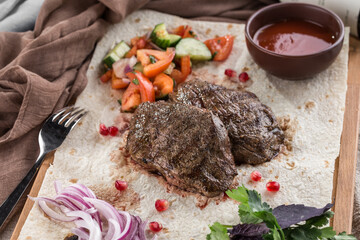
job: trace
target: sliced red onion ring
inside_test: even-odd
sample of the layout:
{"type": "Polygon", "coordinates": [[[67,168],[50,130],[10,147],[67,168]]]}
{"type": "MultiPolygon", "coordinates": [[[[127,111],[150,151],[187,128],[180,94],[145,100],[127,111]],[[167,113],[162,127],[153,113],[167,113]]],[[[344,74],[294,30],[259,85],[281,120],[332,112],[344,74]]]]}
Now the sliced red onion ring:
{"type": "Polygon", "coordinates": [[[146,221],[143,222],[138,216],[133,216],[124,211],[119,211],[110,204],[102,200],[96,198],[95,194],[88,188],[81,184],[75,184],[69,187],[62,189],[60,182],[55,182],[54,185],[57,194],[54,199],[43,197],[34,198],[29,196],[29,198],[37,202],[40,208],[45,213],[52,219],[54,220],[66,222],[74,222],[77,227],[72,229],[73,233],[78,236],[79,240],[131,240],[133,239],[146,240],[145,229],[147,225],[146,221]],[[49,205],[59,209],[58,212],[51,208],[49,205]],[[107,226],[106,230],[103,226],[107,226]]]}
{"type": "Polygon", "coordinates": [[[62,185],[60,181],[54,181],[54,185],[56,193],[59,194],[62,190],[62,185]]]}
{"type": "Polygon", "coordinates": [[[154,43],[153,42],[149,42],[149,43],[153,48],[157,50],[164,51],[163,49],[162,49],[154,43]]]}
{"type": "Polygon", "coordinates": [[[137,60],[135,56],[130,57],[132,58],[124,58],[117,61],[113,64],[113,70],[117,78],[122,78],[126,77],[126,72],[127,74],[128,70],[132,71],[133,66],[136,64],[137,60]]]}
{"type": "Polygon", "coordinates": [[[56,212],[49,207],[44,200],[38,200],[37,202],[39,206],[42,210],[45,213],[51,218],[55,220],[66,222],[74,221],[77,218],[71,217],[69,217],[62,214],[60,214],[56,212]]]}

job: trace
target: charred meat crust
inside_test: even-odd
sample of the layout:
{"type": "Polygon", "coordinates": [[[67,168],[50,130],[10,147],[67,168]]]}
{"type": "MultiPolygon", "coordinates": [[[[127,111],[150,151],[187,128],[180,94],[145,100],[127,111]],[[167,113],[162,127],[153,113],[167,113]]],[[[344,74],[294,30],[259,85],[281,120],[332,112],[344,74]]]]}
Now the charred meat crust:
{"type": "Polygon", "coordinates": [[[216,196],[228,189],[232,183],[234,178],[237,174],[231,150],[230,140],[222,121],[214,114],[210,111],[196,107],[187,105],[180,103],[170,103],[161,101],[154,103],[142,103],[135,112],[130,124],[130,130],[128,136],[126,147],[132,157],[132,159],[149,171],[157,173],[163,176],[169,184],[174,185],[187,191],[199,193],[205,196],[211,197],[216,196]]]}
{"type": "Polygon", "coordinates": [[[170,100],[173,102],[178,102],[203,108],[210,110],[221,119],[227,129],[231,144],[232,153],[234,157],[235,163],[239,164],[244,163],[253,164],[257,164],[269,161],[278,154],[284,141],[284,133],[280,128],[273,113],[269,107],[261,103],[255,94],[245,91],[232,90],[197,79],[179,85],[177,92],[170,94],[170,100]]]}

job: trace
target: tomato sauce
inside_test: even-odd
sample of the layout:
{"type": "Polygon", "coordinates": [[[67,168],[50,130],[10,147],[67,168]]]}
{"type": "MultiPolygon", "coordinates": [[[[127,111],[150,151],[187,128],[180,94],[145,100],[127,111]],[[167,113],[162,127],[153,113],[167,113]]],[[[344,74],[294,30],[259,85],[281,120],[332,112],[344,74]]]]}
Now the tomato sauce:
{"type": "Polygon", "coordinates": [[[331,46],[336,40],[334,34],[326,28],[322,26],[309,21],[297,20],[288,20],[279,22],[266,25],[257,31],[254,36],[255,43],[266,49],[279,54],[290,55],[295,55],[293,56],[312,54],[318,52],[331,46]]]}

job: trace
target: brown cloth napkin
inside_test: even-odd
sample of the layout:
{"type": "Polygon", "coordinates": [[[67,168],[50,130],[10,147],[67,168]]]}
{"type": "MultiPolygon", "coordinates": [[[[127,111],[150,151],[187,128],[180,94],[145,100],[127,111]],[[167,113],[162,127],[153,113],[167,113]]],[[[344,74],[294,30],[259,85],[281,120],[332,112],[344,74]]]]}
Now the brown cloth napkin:
{"type": "Polygon", "coordinates": [[[3,202],[32,166],[38,154],[37,136],[43,122],[50,114],[68,104],[71,99],[79,95],[84,88],[87,82],[85,74],[93,51],[97,42],[104,34],[109,23],[121,21],[127,15],[140,8],[145,8],[177,15],[184,17],[208,20],[235,21],[246,20],[254,10],[277,1],[273,0],[226,0],[222,1],[214,0],[159,0],[155,1],[143,0],[84,0],[80,1],[68,0],[46,0],[43,5],[36,22],[34,31],[20,33],[0,32],[0,156],[0,202],[3,202]]]}

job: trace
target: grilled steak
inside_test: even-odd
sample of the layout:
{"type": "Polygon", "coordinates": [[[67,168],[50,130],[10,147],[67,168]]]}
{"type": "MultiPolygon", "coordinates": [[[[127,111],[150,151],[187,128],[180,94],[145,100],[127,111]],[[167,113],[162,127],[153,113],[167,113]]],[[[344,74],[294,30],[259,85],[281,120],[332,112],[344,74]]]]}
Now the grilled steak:
{"type": "Polygon", "coordinates": [[[284,140],[284,135],[277,122],[275,117],[270,108],[260,102],[255,94],[245,91],[240,91],[227,89],[221,86],[211,84],[197,79],[179,85],[177,92],[170,95],[171,102],[179,102],[210,110],[222,120],[228,132],[232,147],[232,151],[234,159],[237,164],[243,163],[256,164],[262,163],[270,160],[277,155],[284,140]]]}
{"type": "Polygon", "coordinates": [[[161,101],[154,103],[142,103],[135,112],[130,124],[130,129],[127,141],[127,149],[131,155],[132,159],[141,165],[149,171],[162,175],[166,179],[168,183],[191,192],[196,192],[206,196],[212,197],[218,195],[228,189],[237,173],[231,151],[230,142],[225,128],[221,120],[210,111],[187,105],[180,103],[169,103],[161,101]]]}

